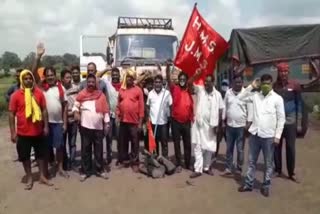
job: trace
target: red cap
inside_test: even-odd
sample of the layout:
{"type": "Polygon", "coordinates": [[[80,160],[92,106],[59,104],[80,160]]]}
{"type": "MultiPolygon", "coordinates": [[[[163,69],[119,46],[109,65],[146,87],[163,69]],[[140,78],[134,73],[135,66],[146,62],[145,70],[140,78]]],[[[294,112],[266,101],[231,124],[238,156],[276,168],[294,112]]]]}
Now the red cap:
{"type": "Polygon", "coordinates": [[[282,63],[278,63],[276,66],[278,70],[278,72],[288,72],[289,70],[289,64],[286,62],[280,62],[282,63]]]}

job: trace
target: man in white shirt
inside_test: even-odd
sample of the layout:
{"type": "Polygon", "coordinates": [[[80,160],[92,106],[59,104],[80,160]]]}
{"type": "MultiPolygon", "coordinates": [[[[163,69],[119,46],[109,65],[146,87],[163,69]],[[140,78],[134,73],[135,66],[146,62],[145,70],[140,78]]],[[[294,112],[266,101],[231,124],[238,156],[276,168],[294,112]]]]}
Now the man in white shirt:
{"type": "Polygon", "coordinates": [[[285,121],[284,103],[282,98],[272,90],[272,76],[268,74],[264,74],[261,78],[261,87],[260,85],[260,81],[256,80],[242,92],[239,94],[239,98],[247,102],[251,102],[253,105],[253,111],[252,124],[249,129],[251,136],[249,140],[249,165],[244,185],[237,190],[240,192],[247,192],[252,191],[253,185],[255,178],[255,173],[256,165],[260,151],[262,150],[264,158],[265,166],[264,181],[261,190],[261,194],[267,198],[269,195],[269,190],[271,183],[271,179],[273,172],[273,160],[274,144],[279,144],[285,121]],[[260,88],[262,92],[257,92],[251,93],[252,89],[257,89],[260,88]]]}
{"type": "Polygon", "coordinates": [[[249,128],[249,120],[248,115],[249,116],[248,112],[250,103],[246,103],[238,98],[239,93],[243,92],[244,88],[243,87],[243,76],[234,76],[232,84],[232,88],[227,90],[224,100],[225,104],[225,116],[226,120],[224,121],[226,129],[226,142],[227,146],[226,157],[226,164],[225,175],[229,175],[232,174],[233,168],[233,158],[234,148],[236,144],[237,150],[237,159],[236,170],[242,172],[242,168],[244,160],[244,134],[247,126],[249,128]]]}
{"type": "Polygon", "coordinates": [[[43,92],[46,99],[49,121],[49,134],[48,138],[49,142],[49,148],[56,148],[56,154],[57,168],[56,170],[60,176],[67,178],[70,176],[63,170],[64,146],[64,142],[63,135],[67,129],[67,120],[68,104],[66,95],[65,90],[61,83],[62,82],[57,81],[55,68],[51,67],[46,67],[44,71],[45,80],[42,85],[43,92]]]}
{"type": "Polygon", "coordinates": [[[156,140],[156,150],[158,155],[160,155],[159,150],[159,142],[161,142],[161,146],[162,156],[168,159],[168,118],[170,114],[172,103],[172,98],[170,92],[166,89],[163,88],[163,78],[160,74],[154,77],[154,88],[149,92],[146,104],[148,109],[149,116],[152,124],[152,128],[155,133],[154,133],[156,140]],[[157,127],[156,129],[155,131],[155,127],[157,127]]]}
{"type": "MultiPolygon", "coordinates": [[[[211,165],[212,154],[217,151],[217,128],[219,124],[220,120],[220,112],[224,107],[224,103],[220,92],[215,89],[214,84],[214,76],[208,75],[205,79],[204,86],[194,86],[196,97],[196,103],[195,120],[192,126],[192,142],[194,145],[195,162],[194,167],[194,172],[190,176],[191,179],[201,176],[203,172],[208,174],[212,176],[213,172],[211,165]]],[[[191,78],[191,81],[201,75],[201,71],[197,71],[197,72],[193,78],[191,78]]]]}

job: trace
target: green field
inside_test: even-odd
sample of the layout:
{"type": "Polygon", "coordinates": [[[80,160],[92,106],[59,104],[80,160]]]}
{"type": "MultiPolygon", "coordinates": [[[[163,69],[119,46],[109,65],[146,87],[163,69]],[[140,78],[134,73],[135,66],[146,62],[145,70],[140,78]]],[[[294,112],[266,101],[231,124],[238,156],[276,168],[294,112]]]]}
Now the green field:
{"type": "Polygon", "coordinates": [[[9,76],[11,77],[6,77],[0,78],[0,117],[7,109],[7,104],[5,98],[5,94],[10,86],[11,86],[15,81],[13,76],[9,76]]]}

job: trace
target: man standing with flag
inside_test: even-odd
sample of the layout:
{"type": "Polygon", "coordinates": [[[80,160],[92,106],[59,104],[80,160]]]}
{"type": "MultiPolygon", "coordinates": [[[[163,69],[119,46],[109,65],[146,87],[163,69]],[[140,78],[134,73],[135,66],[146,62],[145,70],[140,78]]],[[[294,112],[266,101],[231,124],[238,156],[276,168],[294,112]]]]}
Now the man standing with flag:
{"type": "MultiPolygon", "coordinates": [[[[178,146],[180,141],[180,131],[176,135],[175,130],[181,131],[175,127],[175,124],[182,125],[176,122],[188,122],[189,127],[184,127],[184,130],[188,130],[189,136],[184,136],[184,139],[190,140],[190,122],[193,121],[193,105],[191,95],[185,92],[188,87],[185,85],[187,81],[187,76],[194,76],[195,72],[201,70],[197,79],[195,82],[196,85],[203,85],[206,80],[209,87],[214,82],[213,73],[217,60],[221,57],[228,47],[228,43],[206,22],[200,14],[195,4],[193,11],[190,18],[174,63],[176,67],[178,67],[186,73],[180,73],[179,78],[179,83],[180,87],[176,86],[171,86],[171,91],[173,99],[172,121],[173,125],[173,133],[175,144],[176,157],[179,158],[179,152],[180,146],[178,146]],[[177,116],[181,116],[180,121],[177,121],[177,116]],[[185,115],[180,115],[185,112],[185,115]]],[[[171,76],[167,68],[167,78],[171,76]]],[[[189,155],[189,150],[185,150],[185,154],[189,155]]],[[[190,164],[189,159],[186,164],[190,164]]],[[[190,145],[189,143],[185,143],[185,145],[190,145]]],[[[218,105],[214,108],[218,109],[218,105]]]]}
{"type": "Polygon", "coordinates": [[[181,72],[178,77],[179,85],[177,85],[171,82],[170,73],[170,67],[168,62],[166,72],[167,81],[170,87],[173,102],[172,103],[172,134],[174,143],[174,147],[176,160],[176,172],[179,173],[182,171],[181,154],[180,140],[182,136],[184,148],[184,161],[186,169],[190,169],[191,165],[191,123],[193,119],[193,102],[190,90],[187,83],[188,79],[187,73],[181,72]]]}
{"type": "MultiPolygon", "coordinates": [[[[220,112],[224,107],[224,103],[220,92],[215,89],[214,84],[214,79],[213,75],[206,75],[204,86],[194,86],[194,90],[196,95],[196,106],[195,121],[192,126],[192,143],[195,144],[194,151],[195,157],[194,172],[190,176],[190,178],[195,178],[201,176],[203,171],[204,172],[212,176],[213,176],[213,171],[211,167],[211,160],[213,152],[215,152],[217,148],[217,128],[220,121],[220,112]]],[[[201,71],[199,69],[196,74],[190,79],[190,83],[201,75],[201,71]]]]}

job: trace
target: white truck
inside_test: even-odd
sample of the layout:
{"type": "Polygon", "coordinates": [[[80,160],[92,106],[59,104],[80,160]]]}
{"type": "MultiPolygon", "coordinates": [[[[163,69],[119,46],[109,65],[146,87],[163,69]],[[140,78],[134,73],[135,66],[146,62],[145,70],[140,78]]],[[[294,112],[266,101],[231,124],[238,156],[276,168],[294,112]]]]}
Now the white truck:
{"type": "Polygon", "coordinates": [[[88,38],[96,38],[107,37],[104,35],[81,35],[80,40],[80,65],[82,73],[85,74],[87,64],[90,62],[96,62],[98,71],[102,71],[106,69],[106,65],[111,67],[116,66],[121,70],[125,67],[130,67],[136,70],[138,76],[139,75],[144,72],[148,71],[154,74],[162,74],[165,78],[165,61],[168,59],[174,59],[178,46],[178,38],[176,33],[173,28],[172,19],[158,18],[121,17],[119,16],[116,33],[107,39],[106,46],[106,57],[98,56],[84,56],[83,43],[83,39],[88,38]]]}

